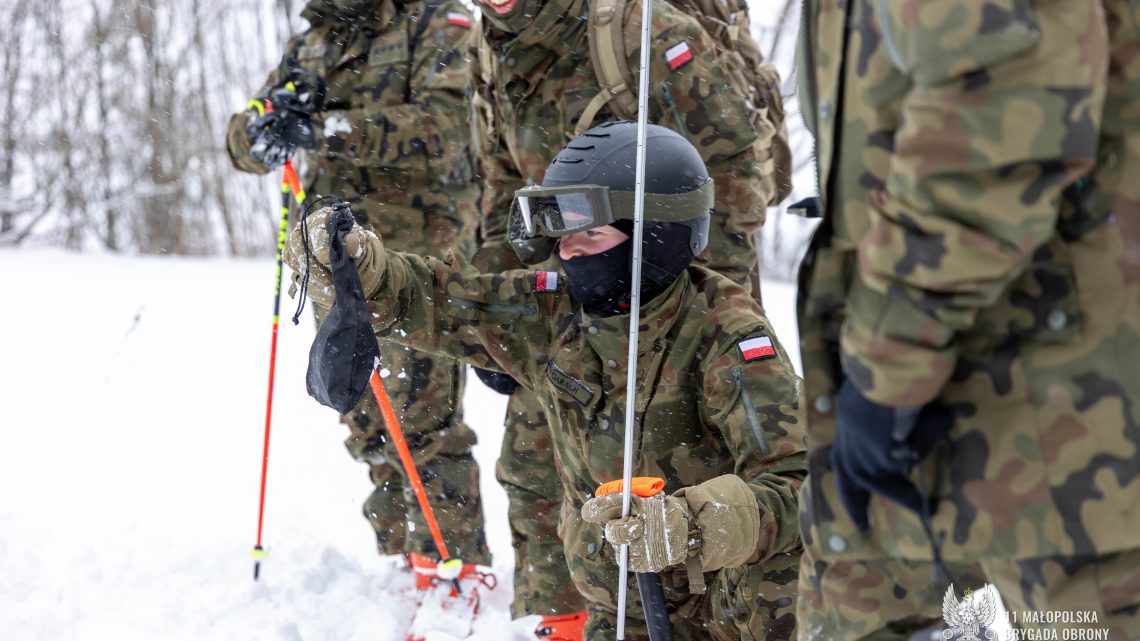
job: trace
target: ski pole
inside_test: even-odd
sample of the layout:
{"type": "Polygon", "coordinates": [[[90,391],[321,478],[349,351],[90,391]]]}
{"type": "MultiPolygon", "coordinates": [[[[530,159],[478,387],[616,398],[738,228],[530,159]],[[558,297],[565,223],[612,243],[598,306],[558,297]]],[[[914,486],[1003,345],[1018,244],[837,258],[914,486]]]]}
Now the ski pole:
{"type": "MultiPolygon", "coordinates": [[[[631,511],[631,491],[633,472],[634,431],[637,427],[636,414],[637,366],[640,313],[640,295],[645,183],[645,175],[649,79],[649,60],[651,41],[652,0],[642,0],[642,20],[638,101],[637,136],[632,264],[631,303],[626,394],[622,492],[622,517],[628,517],[631,511]]],[[[672,641],[672,632],[665,607],[663,589],[658,574],[639,574],[637,578],[651,641],[672,641]]],[[[624,641],[628,584],[629,554],[628,544],[622,544],[619,553],[619,574],[616,640],[624,641]]]]}
{"type": "Polygon", "coordinates": [[[451,561],[450,556],[421,479],[401,428],[398,418],[379,374],[379,360],[377,359],[372,370],[369,382],[386,424],[391,434],[399,456],[432,536],[441,560],[439,565],[440,575],[450,579],[457,595],[460,591],[458,577],[462,569],[462,562],[457,559],[451,561]]]}
{"type": "Polygon", "coordinates": [[[270,438],[278,336],[284,249],[288,226],[289,196],[291,191],[299,205],[305,201],[305,192],[301,187],[299,179],[290,160],[284,163],[281,182],[282,201],[278,231],[276,275],[271,341],[262,464],[260,482],[257,534],[255,545],[251,553],[255,560],[253,575],[255,581],[259,579],[260,562],[268,556],[262,545],[263,524],[266,488],[268,456],[270,438]]]}

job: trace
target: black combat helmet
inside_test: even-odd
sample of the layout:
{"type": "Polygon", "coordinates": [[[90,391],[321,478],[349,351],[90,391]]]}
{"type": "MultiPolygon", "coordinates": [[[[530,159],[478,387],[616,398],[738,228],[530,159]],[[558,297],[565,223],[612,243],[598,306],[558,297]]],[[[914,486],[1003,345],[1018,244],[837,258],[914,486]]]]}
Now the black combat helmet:
{"type": "MultiPolygon", "coordinates": [[[[532,264],[546,260],[553,246],[547,239],[611,223],[627,232],[632,228],[620,221],[633,221],[637,131],[637,124],[628,120],[603,124],[587,131],[572,140],[555,158],[546,171],[541,185],[516,190],[517,206],[512,213],[510,237],[524,263],[532,264]],[[561,215],[563,211],[573,211],[576,215],[569,218],[561,215]]],[[[663,230],[681,225],[689,231],[689,250],[693,257],[706,247],[713,202],[713,184],[698,152],[687,139],[667,128],[649,124],[646,137],[645,210],[646,231],[656,226],[663,230]]]]}
{"type": "MultiPolygon", "coordinates": [[[[517,206],[512,224],[512,240],[524,261],[542,260],[553,249],[552,239],[608,224],[632,236],[636,176],[637,124],[626,120],[598,126],[576,137],[558,154],[545,173],[542,185],[516,190],[517,206]]],[[[646,300],[668,287],[707,245],[714,187],[700,154],[687,139],[669,129],[648,124],[646,143],[644,230],[642,253],[642,300],[646,300]]],[[[628,285],[628,258],[620,274],[614,273],[613,260],[602,274],[594,265],[602,265],[605,255],[562,261],[572,285],[583,296],[582,286],[609,279],[605,300],[613,303],[620,279],[628,285]],[[591,271],[586,273],[571,263],[590,263],[591,271]]]]}

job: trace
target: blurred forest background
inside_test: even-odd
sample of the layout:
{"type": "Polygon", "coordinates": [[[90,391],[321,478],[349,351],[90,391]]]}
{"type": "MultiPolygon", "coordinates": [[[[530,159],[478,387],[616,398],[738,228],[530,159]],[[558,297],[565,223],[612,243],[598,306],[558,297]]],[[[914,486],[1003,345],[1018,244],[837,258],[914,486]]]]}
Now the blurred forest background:
{"type": "MultiPolygon", "coordinates": [[[[120,252],[145,254],[267,256],[275,252],[278,192],[274,179],[233,171],[225,151],[225,127],[230,114],[241,109],[275,63],[288,36],[306,25],[298,16],[306,0],[15,0],[0,7],[0,83],[0,233],[0,246],[52,246],[79,252],[120,252]]],[[[811,142],[801,126],[793,69],[800,0],[750,0],[753,31],[765,52],[781,71],[796,164],[796,190],[784,205],[814,193],[811,142]]],[[[762,236],[762,255],[768,277],[791,278],[810,225],[773,208],[762,236]]]]}

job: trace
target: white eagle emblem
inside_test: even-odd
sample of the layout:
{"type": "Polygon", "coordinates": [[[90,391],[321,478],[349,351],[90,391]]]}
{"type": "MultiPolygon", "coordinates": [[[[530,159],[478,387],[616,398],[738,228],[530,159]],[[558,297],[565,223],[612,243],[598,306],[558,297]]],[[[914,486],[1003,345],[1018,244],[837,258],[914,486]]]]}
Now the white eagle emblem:
{"type": "Polygon", "coordinates": [[[957,641],[979,641],[983,638],[991,640],[995,638],[995,632],[988,627],[995,621],[998,607],[992,590],[985,590],[979,598],[971,599],[972,591],[967,588],[960,602],[955,595],[953,586],[949,586],[943,600],[943,616],[948,628],[941,633],[942,638],[948,640],[957,635],[957,641]]]}

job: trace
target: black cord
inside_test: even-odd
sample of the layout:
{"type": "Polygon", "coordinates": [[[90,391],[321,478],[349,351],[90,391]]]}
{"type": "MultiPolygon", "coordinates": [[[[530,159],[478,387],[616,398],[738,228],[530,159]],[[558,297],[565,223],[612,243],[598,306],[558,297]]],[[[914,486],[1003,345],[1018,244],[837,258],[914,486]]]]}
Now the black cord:
{"type": "Polygon", "coordinates": [[[923,529],[931,547],[933,567],[933,582],[940,587],[947,578],[952,583],[956,583],[956,579],[949,571],[945,565],[941,553],[941,547],[944,540],[944,535],[936,537],[933,528],[933,523],[929,495],[926,486],[926,478],[923,462],[917,464],[920,482],[915,485],[920,495],[921,505],[921,518],[923,529]]]}
{"type": "Polygon", "coordinates": [[[298,305],[292,319],[293,325],[298,325],[300,316],[305,306],[311,266],[310,259],[312,252],[309,240],[308,217],[315,208],[317,204],[327,200],[340,200],[333,196],[319,196],[306,205],[299,223],[305,257],[305,267],[300,286],[298,305]]]}

